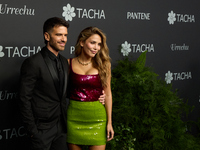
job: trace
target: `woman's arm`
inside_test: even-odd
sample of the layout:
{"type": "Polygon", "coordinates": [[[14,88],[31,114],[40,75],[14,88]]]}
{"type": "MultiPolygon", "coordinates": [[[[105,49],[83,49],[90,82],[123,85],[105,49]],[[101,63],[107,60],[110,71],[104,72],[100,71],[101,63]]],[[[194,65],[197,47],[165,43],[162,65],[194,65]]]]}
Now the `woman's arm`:
{"type": "Polygon", "coordinates": [[[112,99],[111,84],[111,70],[110,68],[109,75],[107,81],[107,87],[105,88],[104,89],[106,97],[105,98],[105,106],[107,114],[107,141],[109,141],[113,139],[114,135],[114,131],[112,125],[112,99]]]}

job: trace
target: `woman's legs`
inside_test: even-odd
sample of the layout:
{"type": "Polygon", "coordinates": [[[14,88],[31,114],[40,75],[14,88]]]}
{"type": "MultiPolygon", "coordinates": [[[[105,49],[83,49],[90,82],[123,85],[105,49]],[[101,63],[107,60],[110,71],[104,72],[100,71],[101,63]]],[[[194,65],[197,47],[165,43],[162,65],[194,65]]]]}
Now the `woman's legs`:
{"type": "Polygon", "coordinates": [[[91,146],[90,145],[89,150],[105,150],[106,146],[107,145],[99,145],[97,146],[91,146]]]}
{"type": "Polygon", "coordinates": [[[68,146],[69,150],[82,150],[81,146],[80,146],[73,144],[68,144],[68,146]]]}
{"type": "MultiPolygon", "coordinates": [[[[107,145],[100,145],[96,146],[89,146],[89,150],[105,150],[106,146],[107,145]]],[[[82,150],[81,146],[73,144],[68,144],[68,146],[69,150],[82,150]]]]}

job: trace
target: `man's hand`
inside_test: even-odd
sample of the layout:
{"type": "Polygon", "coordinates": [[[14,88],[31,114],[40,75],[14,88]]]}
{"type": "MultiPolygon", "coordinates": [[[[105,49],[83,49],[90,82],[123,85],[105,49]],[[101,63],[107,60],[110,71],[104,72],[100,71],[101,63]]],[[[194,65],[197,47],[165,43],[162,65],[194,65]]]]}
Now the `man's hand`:
{"type": "Polygon", "coordinates": [[[99,99],[98,99],[100,103],[102,103],[104,106],[105,102],[105,98],[106,96],[103,89],[102,94],[103,95],[100,95],[99,99]]]}

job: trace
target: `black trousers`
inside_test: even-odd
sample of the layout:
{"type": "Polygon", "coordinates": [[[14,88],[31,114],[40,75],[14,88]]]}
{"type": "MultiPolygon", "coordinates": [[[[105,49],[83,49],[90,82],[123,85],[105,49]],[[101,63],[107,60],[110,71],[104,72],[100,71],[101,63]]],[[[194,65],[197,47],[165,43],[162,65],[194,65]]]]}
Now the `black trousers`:
{"type": "Polygon", "coordinates": [[[34,135],[31,139],[31,143],[30,150],[69,150],[67,149],[66,138],[66,133],[65,133],[63,128],[64,122],[63,124],[62,120],[58,120],[60,121],[54,126],[50,129],[46,130],[40,130],[39,129],[38,134],[34,135]]]}

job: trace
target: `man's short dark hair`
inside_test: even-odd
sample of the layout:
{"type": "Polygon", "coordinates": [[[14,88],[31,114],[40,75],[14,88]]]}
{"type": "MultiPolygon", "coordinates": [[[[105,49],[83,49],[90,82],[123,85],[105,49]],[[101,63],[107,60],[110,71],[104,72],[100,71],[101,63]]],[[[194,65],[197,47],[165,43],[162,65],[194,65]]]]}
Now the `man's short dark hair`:
{"type": "MultiPolygon", "coordinates": [[[[47,32],[49,33],[50,29],[51,30],[56,26],[66,26],[64,27],[69,28],[69,23],[63,19],[58,17],[53,17],[48,19],[47,19],[44,24],[43,27],[43,35],[46,31],[47,32]]],[[[47,43],[47,42],[44,38],[45,42],[46,45],[47,43]]]]}

